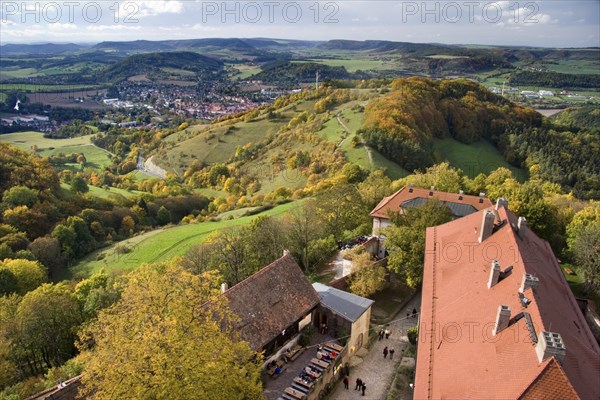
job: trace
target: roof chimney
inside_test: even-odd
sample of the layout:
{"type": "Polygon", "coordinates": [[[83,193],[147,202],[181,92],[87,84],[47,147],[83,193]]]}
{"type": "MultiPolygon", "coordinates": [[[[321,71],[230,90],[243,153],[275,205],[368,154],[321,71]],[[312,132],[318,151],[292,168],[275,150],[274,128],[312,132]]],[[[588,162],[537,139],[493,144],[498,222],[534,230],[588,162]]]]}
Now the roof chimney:
{"type": "Polygon", "coordinates": [[[539,286],[539,278],[536,277],[530,274],[525,273],[523,276],[521,287],[520,286],[519,292],[523,293],[526,289],[530,288],[535,291],[536,291],[539,286]]]}
{"type": "Polygon", "coordinates": [[[459,190],[459,194],[458,198],[459,200],[463,200],[463,196],[464,192],[463,190],[459,190]]]}
{"type": "Polygon", "coordinates": [[[526,231],[526,218],[522,217],[519,217],[518,219],[517,226],[517,230],[518,236],[522,239],[524,239],[526,231]]]}
{"type": "Polygon", "coordinates": [[[489,210],[486,210],[483,215],[480,233],[478,241],[480,243],[489,237],[492,233],[494,224],[495,216],[493,212],[489,210]]]}
{"type": "Polygon", "coordinates": [[[500,207],[508,208],[508,200],[505,198],[498,198],[497,201],[495,209],[498,210],[499,210],[500,207]]]}
{"type": "Polygon", "coordinates": [[[540,363],[553,356],[561,363],[564,359],[566,355],[566,348],[559,333],[549,332],[545,331],[541,331],[539,335],[541,338],[536,345],[536,352],[540,363]]]}
{"type": "Polygon", "coordinates": [[[494,337],[503,330],[507,328],[509,324],[510,318],[510,314],[511,314],[509,306],[505,305],[500,305],[498,309],[497,317],[496,322],[493,333],[494,337]]]}
{"type": "Polygon", "coordinates": [[[291,254],[289,250],[285,249],[283,251],[283,257],[287,256],[291,254]]]}
{"type": "Polygon", "coordinates": [[[228,289],[228,284],[226,283],[222,283],[221,286],[221,293],[225,293],[228,289]]]}
{"type": "Polygon", "coordinates": [[[498,261],[499,260],[496,260],[492,261],[490,274],[488,282],[488,289],[495,285],[498,282],[501,271],[500,270],[500,265],[498,261]]]}
{"type": "Polygon", "coordinates": [[[434,189],[435,191],[435,186],[431,186],[430,189],[429,195],[432,196],[433,194],[434,189]]]}
{"type": "Polygon", "coordinates": [[[483,200],[486,194],[484,193],[486,192],[480,192],[479,195],[479,203],[483,203],[483,200]]]}
{"type": "Polygon", "coordinates": [[[414,185],[412,182],[409,186],[409,193],[412,193],[414,189],[414,185]]]}

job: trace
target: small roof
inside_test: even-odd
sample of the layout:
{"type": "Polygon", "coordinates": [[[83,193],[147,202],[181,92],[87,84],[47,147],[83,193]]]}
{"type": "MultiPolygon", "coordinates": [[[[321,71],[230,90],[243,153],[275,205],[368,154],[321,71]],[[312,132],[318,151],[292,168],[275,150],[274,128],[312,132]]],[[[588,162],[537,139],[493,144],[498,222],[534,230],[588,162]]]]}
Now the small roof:
{"type": "Polygon", "coordinates": [[[284,330],[306,315],[319,304],[320,298],[290,253],[286,251],[285,255],[223,293],[228,299],[230,309],[241,319],[237,327],[243,340],[249,342],[253,350],[257,351],[261,349],[284,330]]]}
{"type": "Polygon", "coordinates": [[[448,206],[455,217],[463,217],[471,214],[488,207],[492,206],[492,202],[488,198],[484,197],[455,193],[451,193],[419,188],[415,187],[406,186],[393,194],[381,200],[379,204],[371,211],[370,216],[382,218],[389,218],[388,211],[398,211],[404,208],[409,208],[418,206],[433,198],[437,199],[444,203],[448,206]]]}
{"type": "Polygon", "coordinates": [[[600,398],[600,349],[583,316],[548,243],[540,238],[527,226],[523,238],[517,232],[518,219],[514,214],[502,206],[496,212],[496,223],[491,235],[479,243],[478,238],[485,210],[448,223],[427,229],[417,361],[415,384],[415,398],[432,399],[460,398],[483,399],[600,398]],[[554,332],[560,334],[567,353],[562,362],[552,357],[540,362],[536,353],[536,343],[540,332],[554,332]],[[494,336],[493,330],[500,305],[507,305],[511,311],[509,326],[494,336]],[[528,300],[528,305],[523,304],[519,291],[525,274],[538,278],[540,282],[535,290],[528,288],[522,293],[528,300]],[[488,284],[493,260],[497,260],[503,273],[501,280],[489,289],[488,284]]]}
{"type": "Polygon", "coordinates": [[[366,298],[331,287],[320,283],[313,283],[313,287],[318,293],[321,298],[321,305],[329,309],[352,323],[358,320],[366,310],[367,311],[375,301],[366,298]]]}

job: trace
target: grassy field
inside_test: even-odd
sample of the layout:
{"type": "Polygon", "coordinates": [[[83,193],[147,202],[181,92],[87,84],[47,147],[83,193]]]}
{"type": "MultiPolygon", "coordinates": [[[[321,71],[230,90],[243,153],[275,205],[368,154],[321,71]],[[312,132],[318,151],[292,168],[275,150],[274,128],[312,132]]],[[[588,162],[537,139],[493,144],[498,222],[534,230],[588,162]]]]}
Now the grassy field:
{"type": "Polygon", "coordinates": [[[51,148],[55,148],[85,145],[90,145],[91,135],[65,139],[54,139],[44,138],[42,132],[26,131],[27,132],[22,132],[0,135],[0,141],[6,143],[16,146],[25,150],[31,150],[32,146],[36,145],[39,150],[51,150],[51,148]]]}
{"type": "MultiPolygon", "coordinates": [[[[130,197],[138,195],[144,193],[139,191],[130,191],[122,189],[111,187],[104,188],[88,185],[89,189],[89,194],[93,196],[106,199],[112,196],[119,196],[130,197]]],[[[72,186],[66,183],[61,183],[61,187],[65,190],[70,191],[72,186]]]]}
{"type": "Polygon", "coordinates": [[[51,139],[43,137],[43,133],[30,131],[1,135],[0,141],[11,144],[15,146],[28,151],[32,151],[32,146],[37,146],[38,150],[37,154],[44,157],[61,154],[83,153],[87,160],[87,166],[96,169],[100,169],[110,164],[110,154],[106,151],[91,144],[91,135],[65,139],[51,139]]]}
{"type": "MultiPolygon", "coordinates": [[[[181,225],[170,228],[156,230],[134,237],[93,253],[71,268],[65,276],[58,277],[59,280],[77,278],[83,278],[87,277],[103,268],[108,272],[121,272],[133,269],[143,263],[164,261],[183,254],[192,246],[203,242],[214,232],[224,229],[243,225],[252,221],[257,216],[244,216],[234,219],[227,219],[216,222],[205,222],[197,224],[181,225]],[[118,247],[131,249],[128,253],[121,254],[117,251],[118,247]]],[[[297,201],[275,207],[260,214],[272,216],[281,215],[302,204],[297,201]]]]}
{"type": "Polygon", "coordinates": [[[510,169],[518,180],[522,182],[527,178],[526,171],[512,166],[506,162],[496,148],[490,143],[484,140],[468,145],[457,141],[453,139],[444,139],[434,141],[434,147],[441,160],[446,160],[453,166],[462,169],[465,174],[472,179],[480,173],[487,174],[500,167],[505,167],[510,169]]]}
{"type": "Polygon", "coordinates": [[[295,63],[299,63],[312,62],[333,67],[343,66],[348,72],[353,73],[359,70],[367,71],[370,70],[379,70],[393,68],[396,64],[391,64],[378,59],[360,58],[338,59],[309,59],[305,61],[292,61],[295,63]]]}
{"type": "Polygon", "coordinates": [[[244,80],[251,76],[256,74],[262,71],[262,70],[259,66],[242,64],[240,65],[235,65],[231,66],[238,71],[234,77],[240,79],[240,80],[244,80]]]}

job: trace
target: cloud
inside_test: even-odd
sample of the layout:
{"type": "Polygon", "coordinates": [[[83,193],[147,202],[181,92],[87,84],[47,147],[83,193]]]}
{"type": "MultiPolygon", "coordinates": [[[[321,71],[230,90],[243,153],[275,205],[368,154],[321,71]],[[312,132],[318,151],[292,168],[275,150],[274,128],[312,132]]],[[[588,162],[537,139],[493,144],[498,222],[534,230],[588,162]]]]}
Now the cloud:
{"type": "Polygon", "coordinates": [[[112,31],[137,31],[141,29],[141,27],[139,26],[114,25],[91,25],[86,28],[89,31],[93,32],[112,31]]]}
{"type": "Polygon", "coordinates": [[[133,4],[138,7],[133,18],[137,17],[142,18],[150,16],[155,16],[163,14],[180,14],[183,10],[184,7],[182,2],[177,0],[152,0],[148,1],[143,1],[127,2],[120,5],[124,9],[123,11],[132,13],[134,9],[130,6],[133,4]],[[126,7],[130,7],[126,11],[126,7]]]}
{"type": "Polygon", "coordinates": [[[78,28],[76,24],[70,23],[50,23],[52,24],[48,24],[48,29],[52,31],[58,32],[59,31],[70,31],[75,30],[78,28]]]}

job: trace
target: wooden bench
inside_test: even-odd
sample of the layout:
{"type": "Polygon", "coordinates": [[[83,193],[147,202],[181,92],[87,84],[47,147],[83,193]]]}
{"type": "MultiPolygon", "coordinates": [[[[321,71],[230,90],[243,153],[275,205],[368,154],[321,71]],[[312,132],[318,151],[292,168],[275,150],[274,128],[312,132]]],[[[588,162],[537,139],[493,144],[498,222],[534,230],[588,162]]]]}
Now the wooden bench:
{"type": "Polygon", "coordinates": [[[305,397],[305,394],[296,390],[291,388],[292,387],[288,387],[284,390],[285,394],[292,396],[293,398],[301,400],[302,399],[305,397]]]}
{"type": "Polygon", "coordinates": [[[337,351],[338,353],[342,351],[343,349],[343,347],[334,343],[330,342],[329,342],[324,345],[328,347],[329,347],[337,351]]]}
{"type": "Polygon", "coordinates": [[[312,358],[311,361],[314,364],[324,369],[326,369],[328,368],[330,364],[327,362],[323,360],[320,360],[316,358],[312,358]]]}
{"type": "Polygon", "coordinates": [[[314,385],[314,383],[306,381],[299,377],[295,377],[293,381],[298,385],[306,388],[310,391],[314,385]]]}

